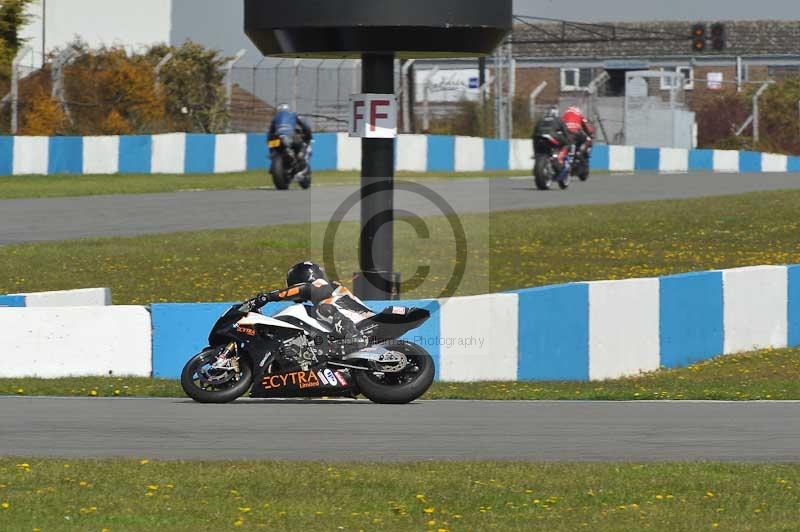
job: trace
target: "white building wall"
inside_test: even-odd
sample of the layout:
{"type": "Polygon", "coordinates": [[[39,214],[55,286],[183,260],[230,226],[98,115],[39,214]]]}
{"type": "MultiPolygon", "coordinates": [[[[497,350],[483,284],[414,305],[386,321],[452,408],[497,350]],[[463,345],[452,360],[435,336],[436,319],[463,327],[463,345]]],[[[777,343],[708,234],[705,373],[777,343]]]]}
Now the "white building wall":
{"type": "Polygon", "coordinates": [[[44,13],[42,7],[42,0],[37,0],[29,8],[30,22],[22,31],[22,36],[28,39],[27,45],[32,47],[36,52],[36,66],[41,65],[41,51],[44,45],[47,53],[63,48],[78,37],[92,47],[119,45],[131,49],[137,49],[157,43],[170,42],[172,23],[172,0],[137,0],[133,3],[116,0],[46,0],[44,13]]]}

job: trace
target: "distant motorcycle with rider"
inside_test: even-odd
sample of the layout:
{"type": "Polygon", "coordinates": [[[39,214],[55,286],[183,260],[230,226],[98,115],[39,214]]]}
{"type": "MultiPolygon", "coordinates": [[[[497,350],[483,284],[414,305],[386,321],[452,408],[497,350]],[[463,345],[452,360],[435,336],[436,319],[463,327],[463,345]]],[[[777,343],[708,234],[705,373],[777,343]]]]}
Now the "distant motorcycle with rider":
{"type": "Polygon", "coordinates": [[[270,162],[270,173],[277,190],[287,190],[293,182],[297,182],[303,190],[310,188],[312,181],[312,171],[310,163],[312,152],[313,133],[307,122],[290,108],[288,104],[282,104],[277,107],[277,112],[271,124],[267,137],[270,162]]]}
{"type": "Polygon", "coordinates": [[[590,161],[593,142],[594,129],[578,107],[570,107],[561,116],[557,107],[552,107],[536,125],[533,135],[534,159],[534,176],[536,185],[539,190],[550,190],[555,182],[562,190],[568,188],[573,177],[586,181],[590,174],[590,161]]]}

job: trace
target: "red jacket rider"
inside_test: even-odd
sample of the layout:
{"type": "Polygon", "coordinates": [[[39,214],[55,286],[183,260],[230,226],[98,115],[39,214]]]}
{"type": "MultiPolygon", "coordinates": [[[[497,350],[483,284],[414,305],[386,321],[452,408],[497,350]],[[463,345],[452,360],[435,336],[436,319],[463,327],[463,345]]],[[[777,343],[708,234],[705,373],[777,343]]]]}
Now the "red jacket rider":
{"type": "Polygon", "coordinates": [[[561,118],[564,123],[571,134],[575,135],[579,135],[582,133],[590,137],[594,135],[594,129],[590,123],[579,108],[574,106],[568,108],[564,113],[561,118]]]}

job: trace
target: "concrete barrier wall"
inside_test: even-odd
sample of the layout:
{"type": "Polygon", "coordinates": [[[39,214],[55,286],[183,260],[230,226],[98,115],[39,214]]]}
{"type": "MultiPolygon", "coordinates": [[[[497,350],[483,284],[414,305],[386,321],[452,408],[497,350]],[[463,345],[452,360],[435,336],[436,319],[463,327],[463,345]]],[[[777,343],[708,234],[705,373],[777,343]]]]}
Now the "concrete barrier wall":
{"type": "Polygon", "coordinates": [[[581,283],[519,291],[519,380],[600,380],[638,374],[660,368],[678,368],[718,356],[769,347],[800,347],[800,266],[762,266],[719,271],[693,273],[659,278],[581,283]]]}
{"type": "Polygon", "coordinates": [[[35,377],[50,378],[70,376],[149,376],[152,372],[151,317],[145,307],[110,306],[103,307],[17,308],[0,308],[0,345],[4,346],[0,359],[0,377],[35,377]]]}
{"type": "Polygon", "coordinates": [[[655,371],[660,365],[659,346],[659,290],[658,279],[634,279],[621,281],[605,281],[589,283],[589,376],[591,380],[600,380],[637,374],[643,371],[655,371]]]}
{"type": "Polygon", "coordinates": [[[4,305],[2,296],[0,299],[0,306],[39,307],[71,307],[94,306],[107,306],[112,304],[110,288],[90,288],[62,291],[56,291],[22,294],[13,294],[3,297],[10,298],[15,298],[19,304],[10,304],[4,305]]]}
{"type": "MultiPolygon", "coordinates": [[[[0,175],[152,173],[174,174],[193,173],[224,173],[268,169],[268,151],[263,134],[239,134],[207,135],[174,133],[148,136],[68,137],[0,137],[0,175]]],[[[528,139],[502,140],[446,136],[400,135],[397,141],[396,166],[398,170],[455,172],[528,171],[532,169],[532,142],[528,139]]],[[[676,172],[695,171],[746,172],[800,172],[800,157],[741,151],[659,148],[597,145],[592,162],[593,169],[617,172],[648,171],[676,172]]],[[[313,166],[318,170],[357,171],[361,166],[361,141],[344,133],[320,133],[315,136],[313,166]]]]}
{"type": "MultiPolygon", "coordinates": [[[[438,380],[452,382],[527,380],[604,380],[667,368],[677,368],[720,355],[768,347],[800,346],[800,266],[767,266],[643,279],[578,283],[521,290],[512,293],[456,298],[439,301],[405,301],[397,304],[426,307],[432,311],[432,320],[406,337],[428,349],[436,360],[438,380]]],[[[153,305],[154,347],[154,371],[156,376],[174,378],[187,359],[204,346],[209,328],[227,305],[153,305]]],[[[369,305],[377,312],[390,302],[376,302],[369,305]]]]}
{"type": "Polygon", "coordinates": [[[788,339],[788,270],[784,267],[764,266],[723,271],[725,340],[723,352],[732,353],[768,347],[786,347],[788,339]]]}
{"type": "MultiPolygon", "coordinates": [[[[369,302],[375,312],[393,304],[429,308],[432,319],[404,338],[425,347],[435,359],[438,381],[603,380],[666,368],[677,368],[717,356],[762,348],[800,345],[800,266],[762,266],[652,278],[570,284],[437,301],[369,302]]],[[[228,309],[228,304],[159,304],[151,306],[149,315],[142,307],[9,308],[23,304],[22,297],[0,297],[0,342],[5,346],[0,360],[15,362],[0,364],[0,376],[40,375],[49,377],[79,374],[153,374],[157,377],[177,378],[186,360],[206,346],[208,331],[219,316],[228,309]]],[[[278,304],[266,308],[268,315],[281,309],[278,304]]]]}
{"type": "MultiPolygon", "coordinates": [[[[199,304],[155,304],[151,306],[153,329],[153,376],[160,378],[179,378],[182,368],[189,359],[208,345],[208,335],[213,325],[230,307],[230,303],[203,303],[199,304]]],[[[404,301],[404,305],[428,309],[435,318],[403,338],[423,346],[431,353],[438,367],[440,349],[439,344],[439,302],[426,300],[427,301],[404,301]]],[[[284,304],[270,304],[262,310],[267,316],[278,312],[288,305],[284,304]]],[[[377,312],[396,302],[369,302],[369,306],[377,312]]]]}
{"type": "Polygon", "coordinates": [[[518,294],[495,294],[451,299],[442,305],[438,318],[441,332],[441,358],[438,370],[438,378],[443,381],[462,382],[486,380],[503,381],[516,380],[518,371],[518,294]]]}

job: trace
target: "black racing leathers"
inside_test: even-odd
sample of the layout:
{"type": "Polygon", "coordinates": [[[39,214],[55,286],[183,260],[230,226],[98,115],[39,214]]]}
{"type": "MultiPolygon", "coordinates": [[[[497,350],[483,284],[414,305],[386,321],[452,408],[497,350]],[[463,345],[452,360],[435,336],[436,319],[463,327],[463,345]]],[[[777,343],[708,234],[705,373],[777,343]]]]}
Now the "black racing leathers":
{"type": "Polygon", "coordinates": [[[567,146],[570,142],[571,137],[567,128],[563,121],[558,116],[544,116],[537,124],[534,130],[533,137],[535,144],[537,138],[540,138],[548,134],[561,143],[562,146],[567,146]]]}
{"type": "Polygon", "coordinates": [[[260,294],[244,304],[243,309],[247,311],[258,310],[270,302],[290,301],[303,302],[310,302],[314,305],[317,314],[321,320],[331,325],[335,332],[342,338],[361,338],[361,334],[354,321],[346,316],[341,310],[347,310],[357,312],[368,312],[370,311],[354,298],[347,288],[337,283],[332,284],[322,278],[314,281],[293,286],[288,288],[260,294]]]}

